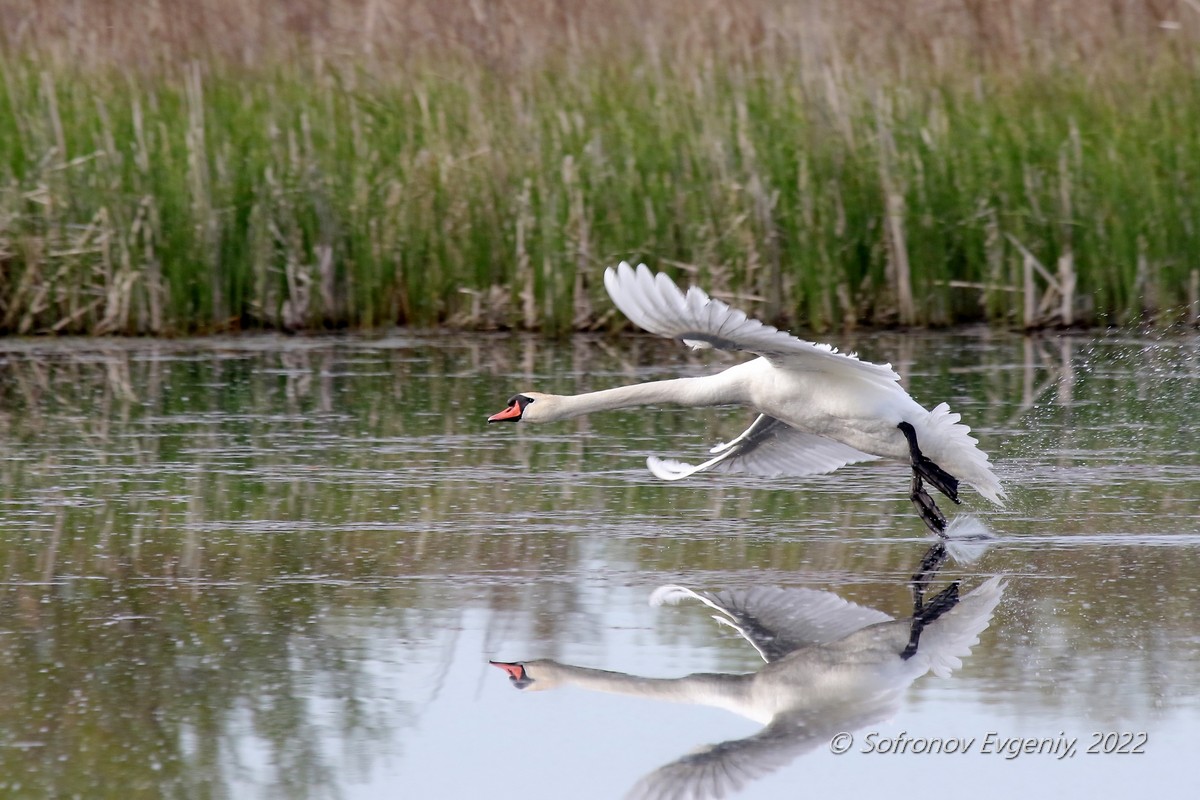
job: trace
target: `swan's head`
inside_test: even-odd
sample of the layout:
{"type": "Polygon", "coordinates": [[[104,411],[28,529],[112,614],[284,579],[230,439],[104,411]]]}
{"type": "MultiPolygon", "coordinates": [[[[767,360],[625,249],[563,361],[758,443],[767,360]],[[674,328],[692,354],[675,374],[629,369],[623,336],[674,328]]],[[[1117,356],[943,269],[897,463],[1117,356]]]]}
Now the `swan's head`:
{"type": "Polygon", "coordinates": [[[553,396],[535,392],[521,392],[511,397],[505,409],[488,417],[488,423],[506,421],[510,422],[525,421],[531,422],[548,421],[554,418],[547,415],[553,411],[553,396]]]}
{"type": "Polygon", "coordinates": [[[507,662],[489,661],[490,664],[504,670],[509,676],[510,681],[515,688],[525,690],[536,691],[553,688],[558,685],[558,681],[553,678],[554,673],[550,666],[550,662],[541,660],[526,662],[507,662]]]}

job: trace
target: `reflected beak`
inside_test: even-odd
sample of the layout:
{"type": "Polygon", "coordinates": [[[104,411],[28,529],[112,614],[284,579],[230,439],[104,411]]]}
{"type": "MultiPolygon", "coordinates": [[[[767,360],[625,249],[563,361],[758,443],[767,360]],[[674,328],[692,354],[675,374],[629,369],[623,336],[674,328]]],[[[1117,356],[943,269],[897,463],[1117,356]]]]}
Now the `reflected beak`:
{"type": "Polygon", "coordinates": [[[518,662],[505,662],[489,661],[490,664],[499,668],[507,672],[511,680],[517,681],[526,679],[526,675],[524,665],[518,662]]]}
{"type": "Polygon", "coordinates": [[[520,419],[523,411],[519,403],[513,402],[504,410],[488,417],[487,420],[489,423],[510,420],[515,421],[520,419]]]}
{"type": "Polygon", "coordinates": [[[527,673],[523,664],[518,662],[503,662],[489,661],[490,664],[504,670],[509,676],[510,681],[513,686],[518,689],[525,689],[534,683],[534,679],[530,678],[527,673]]]}

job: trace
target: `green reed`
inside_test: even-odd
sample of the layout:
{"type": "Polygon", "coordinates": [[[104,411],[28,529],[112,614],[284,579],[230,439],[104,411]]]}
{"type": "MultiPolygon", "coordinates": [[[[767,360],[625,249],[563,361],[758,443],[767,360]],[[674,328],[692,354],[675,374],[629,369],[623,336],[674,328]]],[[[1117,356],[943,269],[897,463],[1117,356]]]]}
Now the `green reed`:
{"type": "Polygon", "coordinates": [[[1200,250],[1200,90],[1195,69],[1180,57],[1152,67],[1113,62],[1100,79],[1082,69],[869,81],[810,74],[781,56],[755,60],[720,53],[705,64],[579,58],[513,74],[461,59],[382,74],[347,62],[300,66],[301,59],[248,71],[202,61],[139,76],[80,71],[9,55],[0,87],[0,329],[7,332],[170,333],[265,327],[297,330],[388,325],[531,328],[558,332],[619,324],[602,292],[602,268],[621,259],[641,260],[701,283],[766,317],[819,330],[857,324],[943,325],[979,321],[1022,326],[1197,321],[1200,287],[1194,253],[1200,250]]]}

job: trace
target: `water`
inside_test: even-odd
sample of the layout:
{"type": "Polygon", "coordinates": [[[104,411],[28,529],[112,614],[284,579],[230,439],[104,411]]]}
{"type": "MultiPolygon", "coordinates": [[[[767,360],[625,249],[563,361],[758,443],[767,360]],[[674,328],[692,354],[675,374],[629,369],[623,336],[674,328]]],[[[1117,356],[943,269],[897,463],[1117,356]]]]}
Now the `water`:
{"type": "MultiPolygon", "coordinates": [[[[912,609],[907,581],[930,542],[906,498],[907,470],[878,462],[803,481],[708,475],[665,485],[644,470],[647,454],[694,458],[743,429],[750,415],[737,410],[632,410],[535,428],[482,424],[516,390],[584,391],[641,380],[711,371],[714,361],[650,339],[583,338],[560,346],[520,337],[395,336],[373,339],[240,338],[174,342],[0,340],[0,797],[618,798],[644,776],[702,745],[754,735],[762,726],[718,709],[568,689],[518,692],[486,661],[542,658],[648,676],[754,671],[762,664],[754,650],[697,606],[650,608],[646,598],[660,584],[741,590],[763,585],[824,590],[898,617],[912,609]]],[[[948,401],[974,427],[1011,491],[1010,507],[995,511],[968,490],[952,517],[971,515],[998,537],[974,562],[950,561],[935,588],[960,579],[964,593],[999,573],[1009,585],[982,640],[953,677],[917,679],[889,718],[855,729],[851,752],[835,756],[825,741],[750,784],[738,797],[794,797],[815,792],[879,794],[938,785],[995,798],[1041,786],[1106,797],[1195,783],[1188,756],[1200,725],[1195,687],[1200,684],[1200,432],[1200,341],[1195,337],[1083,336],[1030,338],[984,333],[843,336],[839,344],[894,364],[922,403],[948,401]],[[988,736],[1078,739],[1076,756],[983,754],[988,736]],[[898,747],[906,738],[978,740],[968,754],[867,753],[868,741],[898,747]],[[1094,732],[1146,732],[1143,754],[1085,754],[1094,732]]]]}

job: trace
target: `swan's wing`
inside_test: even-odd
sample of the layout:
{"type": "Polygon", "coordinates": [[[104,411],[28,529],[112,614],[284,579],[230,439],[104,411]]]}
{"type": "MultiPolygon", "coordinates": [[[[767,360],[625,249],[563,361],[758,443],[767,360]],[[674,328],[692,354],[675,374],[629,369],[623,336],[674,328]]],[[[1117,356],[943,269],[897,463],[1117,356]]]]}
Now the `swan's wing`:
{"type": "Polygon", "coordinates": [[[833,642],[873,624],[893,619],[883,612],[858,605],[829,592],[798,588],[756,587],[746,590],[696,591],[677,585],[668,585],[657,588],[650,597],[650,605],[676,604],[685,599],[694,599],[718,612],[712,617],[722,624],[730,626],[755,647],[765,661],[773,662],[802,647],[833,642]]]}
{"type": "Polygon", "coordinates": [[[847,464],[873,460],[877,457],[827,438],[801,432],[770,416],[760,415],[745,432],[729,442],[718,445],[710,450],[714,457],[697,465],[651,456],[646,463],[655,476],[664,480],[678,480],[702,471],[736,472],[765,477],[817,475],[832,472],[847,464]]]}
{"type": "Polygon", "coordinates": [[[792,711],[779,716],[760,732],[752,736],[703,747],[654,771],[640,780],[626,796],[632,800],[713,800],[727,797],[740,790],[747,784],[781,768],[804,753],[829,744],[834,735],[842,731],[852,731],[893,716],[899,709],[902,692],[896,691],[876,694],[817,712],[792,711]]]}
{"type": "Polygon", "coordinates": [[[641,779],[627,794],[628,800],[713,800],[727,797],[741,790],[745,785],[781,768],[800,755],[819,746],[820,740],[817,736],[807,735],[804,729],[781,724],[772,724],[754,736],[706,746],[658,769],[641,779]]]}
{"type": "Polygon", "coordinates": [[[807,342],[752,318],[722,301],[711,298],[698,287],[690,287],[685,295],[665,273],[654,274],[643,264],[634,269],[626,261],[605,271],[605,286],[615,305],[635,324],[647,331],[669,338],[679,339],[693,347],[752,352],[797,369],[825,371],[848,371],[879,380],[898,381],[900,376],[888,365],[861,361],[852,354],[842,354],[830,345],[807,342]]]}

